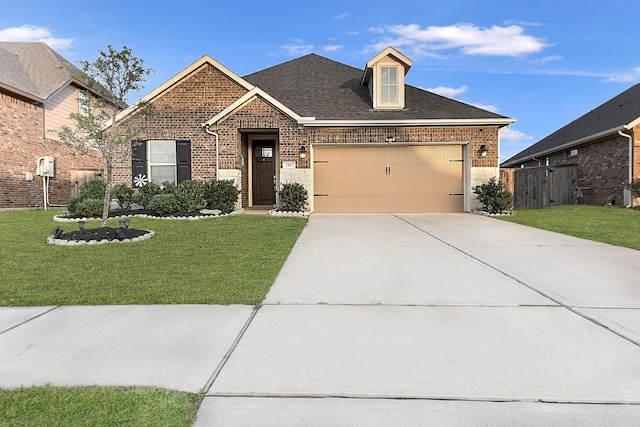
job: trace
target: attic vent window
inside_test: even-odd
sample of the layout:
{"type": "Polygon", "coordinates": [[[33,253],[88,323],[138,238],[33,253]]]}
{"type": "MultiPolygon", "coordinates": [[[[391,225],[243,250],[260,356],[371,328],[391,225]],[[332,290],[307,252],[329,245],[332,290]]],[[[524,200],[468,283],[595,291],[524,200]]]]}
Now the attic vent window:
{"type": "Polygon", "coordinates": [[[397,71],[397,67],[393,66],[382,66],[381,69],[381,87],[382,103],[391,103],[396,104],[398,101],[398,90],[397,71]]]}

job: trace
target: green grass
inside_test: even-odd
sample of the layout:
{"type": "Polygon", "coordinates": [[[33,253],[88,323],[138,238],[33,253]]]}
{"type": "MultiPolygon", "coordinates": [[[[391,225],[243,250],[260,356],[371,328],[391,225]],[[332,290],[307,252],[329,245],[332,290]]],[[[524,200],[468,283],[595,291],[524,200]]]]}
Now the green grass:
{"type": "Polygon", "coordinates": [[[580,205],[571,205],[540,209],[517,210],[514,215],[495,217],[503,220],[591,240],[640,250],[640,209],[625,209],[613,207],[607,207],[580,205]]]}
{"type": "MultiPolygon", "coordinates": [[[[57,224],[66,232],[77,229],[76,223],[58,223],[53,221],[54,211],[14,211],[0,213],[0,306],[156,304],[259,304],[272,284],[306,223],[304,219],[246,215],[239,215],[190,221],[161,220],[133,217],[130,228],[154,230],[156,234],[151,240],[129,243],[114,243],[90,246],[55,246],[46,244],[46,239],[57,224]]],[[[87,222],[87,228],[99,227],[99,220],[87,222]]],[[[117,227],[117,220],[110,220],[109,226],[117,227]]]]}
{"type": "Polygon", "coordinates": [[[0,425],[5,426],[138,426],[190,426],[195,422],[197,409],[202,399],[201,395],[157,389],[143,388],[97,387],[64,388],[48,386],[23,388],[9,391],[0,389],[0,425]]]}

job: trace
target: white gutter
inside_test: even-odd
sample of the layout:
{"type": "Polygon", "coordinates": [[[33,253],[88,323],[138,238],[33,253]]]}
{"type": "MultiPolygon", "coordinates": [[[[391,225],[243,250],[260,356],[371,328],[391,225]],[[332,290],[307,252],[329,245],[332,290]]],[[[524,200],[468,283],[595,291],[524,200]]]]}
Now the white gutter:
{"type": "Polygon", "coordinates": [[[539,157],[568,148],[574,146],[582,144],[591,140],[597,139],[605,136],[615,134],[620,131],[626,129],[626,125],[622,125],[616,127],[569,142],[549,149],[534,153],[525,157],[512,161],[508,163],[504,163],[504,167],[508,167],[525,162],[531,160],[535,157],[539,157]]]}
{"type": "Polygon", "coordinates": [[[210,125],[206,123],[201,124],[201,125],[207,134],[209,134],[215,136],[216,150],[216,163],[215,167],[216,175],[216,181],[219,181],[219,136],[217,132],[210,131],[209,126],[210,128],[210,125]]]}
{"type": "Polygon", "coordinates": [[[515,123],[515,119],[506,118],[484,119],[413,119],[405,120],[401,119],[383,120],[318,120],[311,118],[302,117],[297,124],[307,127],[387,127],[394,126],[399,127],[422,126],[475,126],[508,125],[515,123]]]}
{"type": "Polygon", "coordinates": [[[633,182],[633,144],[634,144],[632,136],[624,133],[619,129],[618,134],[621,136],[627,138],[629,143],[628,154],[629,159],[628,176],[628,180],[629,188],[624,191],[629,193],[629,202],[628,207],[633,207],[633,195],[630,193],[631,189],[631,185],[633,182]]]}

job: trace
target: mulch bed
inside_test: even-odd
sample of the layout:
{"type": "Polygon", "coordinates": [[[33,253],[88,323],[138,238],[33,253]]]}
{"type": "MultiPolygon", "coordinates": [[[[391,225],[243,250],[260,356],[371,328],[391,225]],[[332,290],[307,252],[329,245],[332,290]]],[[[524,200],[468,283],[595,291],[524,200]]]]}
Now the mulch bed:
{"type": "Polygon", "coordinates": [[[89,241],[94,240],[98,241],[102,240],[106,240],[110,241],[115,240],[123,240],[137,238],[150,232],[146,230],[123,228],[102,227],[104,228],[98,228],[78,230],[66,233],[63,233],[56,237],[58,239],[70,241],[89,241]]]}

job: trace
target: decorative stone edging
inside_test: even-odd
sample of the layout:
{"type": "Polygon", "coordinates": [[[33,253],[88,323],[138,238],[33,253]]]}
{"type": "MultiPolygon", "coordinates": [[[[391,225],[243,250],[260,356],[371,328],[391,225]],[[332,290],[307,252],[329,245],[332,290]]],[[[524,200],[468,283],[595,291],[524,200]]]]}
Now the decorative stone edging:
{"type": "Polygon", "coordinates": [[[270,210],[269,212],[269,216],[288,217],[302,217],[307,218],[312,214],[308,211],[284,211],[270,210]]]}
{"type": "MultiPolygon", "coordinates": [[[[109,219],[116,219],[136,217],[145,218],[155,219],[178,220],[197,220],[207,218],[212,218],[228,216],[234,214],[234,212],[227,214],[219,213],[221,214],[203,214],[195,216],[171,216],[167,217],[157,216],[146,214],[134,214],[124,215],[109,217],[109,219]]],[[[99,220],[102,218],[68,218],[63,215],[55,215],[53,218],[54,221],[59,222],[74,222],[92,220],[99,220]]]]}
{"type": "Polygon", "coordinates": [[[147,240],[151,239],[155,234],[155,232],[150,230],[144,230],[147,231],[144,235],[129,239],[117,240],[119,239],[107,240],[109,239],[95,240],[91,240],[87,241],[83,240],[77,240],[56,239],[55,237],[51,236],[47,238],[47,244],[65,246],[95,245],[103,244],[108,243],[127,243],[140,241],[147,240]]]}

